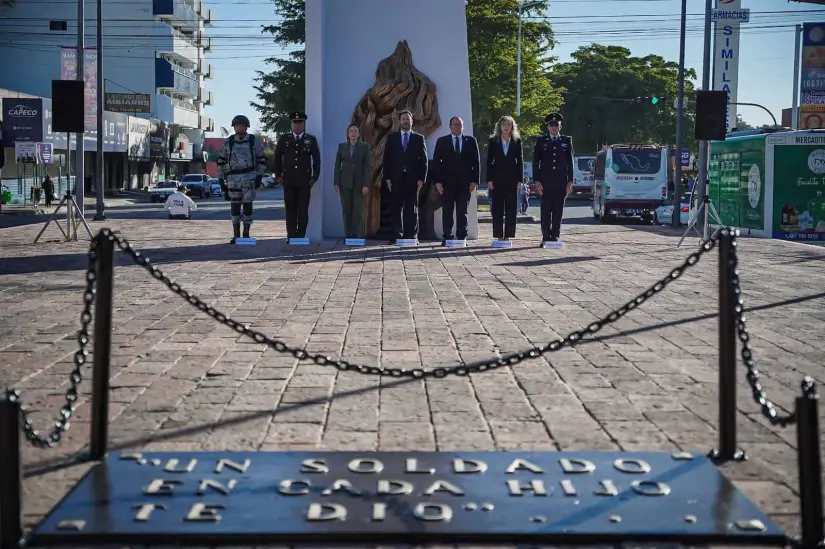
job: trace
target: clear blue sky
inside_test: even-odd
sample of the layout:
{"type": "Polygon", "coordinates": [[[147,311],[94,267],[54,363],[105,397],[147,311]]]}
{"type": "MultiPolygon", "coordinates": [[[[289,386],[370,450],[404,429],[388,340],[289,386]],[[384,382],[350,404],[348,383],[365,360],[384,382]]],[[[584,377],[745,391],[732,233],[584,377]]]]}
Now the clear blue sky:
{"type": "MultiPolygon", "coordinates": [[[[550,0],[548,13],[559,41],[554,53],[562,61],[567,61],[572,51],[593,42],[626,46],[636,56],[656,54],[678,62],[680,0],[550,0]]],[[[205,0],[213,12],[215,27],[209,30],[215,48],[208,58],[215,68],[215,78],[206,85],[215,95],[215,105],[207,108],[207,115],[215,119],[216,129],[220,126],[228,127],[234,114],[244,113],[249,117],[255,131],[259,124],[257,113],[248,103],[256,98],[252,84],[256,70],[269,70],[263,60],[270,55],[284,56],[284,52],[273,45],[269,36],[260,34],[260,24],[276,24],[272,2],[265,0],[205,0]]],[[[782,0],[742,0],[743,7],[751,10],[751,23],[743,24],[740,41],[739,102],[759,103],[767,107],[779,120],[782,108],[791,107],[792,98],[794,23],[825,21],[825,7],[782,0]]],[[[688,0],[686,65],[695,69],[701,78],[704,0],[688,0]]],[[[759,125],[772,122],[767,114],[753,107],[739,107],[739,112],[748,123],[759,125]]]]}

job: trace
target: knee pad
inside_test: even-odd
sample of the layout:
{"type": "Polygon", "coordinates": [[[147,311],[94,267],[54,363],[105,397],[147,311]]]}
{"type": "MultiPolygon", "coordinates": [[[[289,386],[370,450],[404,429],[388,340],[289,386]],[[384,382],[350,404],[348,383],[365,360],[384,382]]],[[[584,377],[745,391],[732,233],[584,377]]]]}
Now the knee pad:
{"type": "Polygon", "coordinates": [[[245,216],[251,216],[253,211],[253,203],[249,202],[248,203],[244,203],[242,204],[243,214],[245,216]]]}
{"type": "Polygon", "coordinates": [[[234,216],[239,216],[241,212],[241,203],[237,202],[231,202],[230,205],[231,214],[234,216]]]}

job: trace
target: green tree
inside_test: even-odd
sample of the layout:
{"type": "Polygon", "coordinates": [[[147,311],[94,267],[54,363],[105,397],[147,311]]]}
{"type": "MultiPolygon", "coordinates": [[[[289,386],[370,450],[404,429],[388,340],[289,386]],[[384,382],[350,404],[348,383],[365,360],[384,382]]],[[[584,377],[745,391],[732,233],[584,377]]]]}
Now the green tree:
{"type": "Polygon", "coordinates": [[[265,130],[277,133],[287,132],[290,128],[289,113],[304,110],[305,104],[305,0],[273,0],[275,12],[281,21],[276,25],[262,26],[262,33],[271,33],[276,46],[289,50],[286,54],[276,55],[266,59],[265,63],[273,68],[272,72],[257,71],[256,87],[258,101],[250,104],[260,113],[262,126],[265,130]]]}
{"type": "MultiPolygon", "coordinates": [[[[496,122],[503,115],[516,116],[517,107],[518,43],[519,3],[515,0],[471,0],[466,7],[471,90],[474,132],[479,136],[492,133],[496,122]]],[[[517,121],[524,137],[540,134],[544,126],[543,120],[546,115],[558,109],[562,102],[560,91],[552,86],[546,77],[547,68],[552,60],[550,53],[555,44],[551,27],[545,16],[547,3],[541,0],[528,0],[521,3],[522,26],[522,84],[521,113],[517,121]]],[[[532,139],[526,139],[525,143],[532,146],[532,139]]]]}
{"type": "Polygon", "coordinates": [[[739,113],[737,113],[737,120],[735,129],[740,131],[745,130],[749,130],[756,129],[755,127],[747,123],[739,113]]]}
{"type": "MultiPolygon", "coordinates": [[[[516,115],[518,5],[517,0],[471,0],[467,6],[467,18],[474,133],[480,136],[492,133],[496,121],[504,114],[516,115]]],[[[274,69],[270,72],[259,71],[256,86],[258,101],[251,104],[261,113],[262,128],[275,133],[289,130],[288,112],[304,109],[305,82],[304,77],[305,0],[273,0],[275,12],[281,21],[278,25],[263,27],[262,32],[272,34],[276,45],[293,50],[285,57],[273,56],[265,61],[274,69]]],[[[524,136],[539,134],[542,129],[544,116],[562,105],[559,91],[551,86],[546,77],[550,51],[554,44],[551,27],[545,18],[546,2],[542,0],[527,0],[522,2],[522,113],[518,121],[524,136]]],[[[528,139],[525,144],[531,145],[532,140],[528,139]]]]}
{"type": "MultiPolygon", "coordinates": [[[[629,49],[619,46],[595,44],[577,49],[573,54],[571,62],[556,64],[549,73],[551,85],[565,90],[562,112],[565,118],[564,132],[573,136],[577,153],[596,151],[600,145],[621,142],[653,142],[665,145],[674,145],[676,140],[676,110],[674,104],[678,87],[678,64],[656,55],[632,57],[629,49]],[[659,101],[654,104],[649,100],[638,102],[634,98],[658,97],[659,101]]],[[[687,98],[683,128],[684,147],[690,149],[696,148],[693,130],[695,116],[694,87],[692,82],[696,77],[694,69],[685,68],[685,94],[687,98]]]]}

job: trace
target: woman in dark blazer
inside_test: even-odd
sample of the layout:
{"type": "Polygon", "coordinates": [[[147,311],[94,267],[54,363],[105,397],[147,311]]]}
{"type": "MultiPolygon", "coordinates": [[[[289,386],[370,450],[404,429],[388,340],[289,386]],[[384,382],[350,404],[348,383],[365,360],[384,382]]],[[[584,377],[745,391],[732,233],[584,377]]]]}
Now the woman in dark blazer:
{"type": "Polygon", "coordinates": [[[339,144],[336,156],[334,172],[334,181],[335,189],[341,199],[345,234],[346,238],[363,238],[363,222],[364,200],[368,194],[371,184],[371,154],[369,145],[360,140],[360,131],[357,125],[351,124],[347,130],[347,141],[339,144]]]}
{"type": "Polygon", "coordinates": [[[496,124],[495,132],[488,144],[487,159],[487,183],[490,194],[493,223],[493,237],[498,240],[508,240],[515,237],[516,223],[518,208],[518,192],[520,183],[523,177],[523,150],[518,127],[514,119],[509,116],[502,116],[496,124]]]}

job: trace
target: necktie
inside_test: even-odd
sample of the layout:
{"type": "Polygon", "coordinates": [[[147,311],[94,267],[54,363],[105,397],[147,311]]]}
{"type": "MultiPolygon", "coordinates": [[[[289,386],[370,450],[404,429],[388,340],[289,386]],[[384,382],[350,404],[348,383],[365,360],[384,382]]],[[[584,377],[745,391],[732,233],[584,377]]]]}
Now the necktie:
{"type": "Polygon", "coordinates": [[[455,152],[460,153],[459,137],[457,135],[455,138],[455,152]]]}
{"type": "Polygon", "coordinates": [[[408,135],[405,131],[405,133],[403,133],[402,146],[404,151],[408,150],[407,149],[408,141],[408,135]]]}

